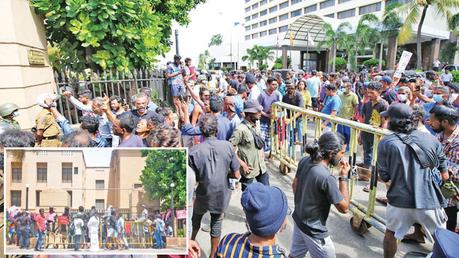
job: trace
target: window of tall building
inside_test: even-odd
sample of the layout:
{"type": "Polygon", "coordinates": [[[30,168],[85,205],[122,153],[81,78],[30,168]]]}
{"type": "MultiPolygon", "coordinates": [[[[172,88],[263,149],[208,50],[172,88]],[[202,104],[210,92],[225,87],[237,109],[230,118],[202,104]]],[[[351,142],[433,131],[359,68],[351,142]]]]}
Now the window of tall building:
{"type": "Polygon", "coordinates": [[[41,190],[37,190],[35,194],[36,199],[35,197],[35,199],[36,207],[41,206],[40,201],[40,196],[42,191],[41,190]]]}
{"type": "Polygon", "coordinates": [[[12,191],[10,192],[11,194],[11,205],[14,206],[20,207],[21,205],[21,191],[12,191]]]}
{"type": "Polygon", "coordinates": [[[277,17],[274,17],[269,19],[269,24],[272,24],[277,22],[277,17]]]}
{"type": "Polygon", "coordinates": [[[73,172],[74,170],[74,175],[78,175],[78,167],[74,167],[73,172]]]}
{"type": "Polygon", "coordinates": [[[257,8],[258,8],[259,4],[257,3],[256,3],[252,5],[251,8],[253,10],[257,8]]]}
{"type": "Polygon", "coordinates": [[[338,2],[339,4],[351,1],[352,0],[338,0],[338,2]]]}
{"type": "Polygon", "coordinates": [[[278,10],[278,6],[276,6],[278,5],[274,6],[270,8],[269,7],[269,12],[272,13],[278,10]]]}
{"type": "Polygon", "coordinates": [[[301,11],[303,10],[299,9],[298,10],[292,11],[290,16],[292,17],[296,17],[301,15],[302,12],[301,11]]]}
{"type": "Polygon", "coordinates": [[[288,25],[283,26],[279,27],[279,33],[285,32],[288,31],[288,25]]]}
{"type": "Polygon", "coordinates": [[[341,11],[343,12],[338,12],[338,19],[346,19],[344,18],[354,17],[355,15],[355,9],[349,9],[351,10],[341,11]]]}
{"type": "Polygon", "coordinates": [[[251,26],[245,26],[245,30],[248,31],[251,29],[251,26]]]}
{"type": "Polygon", "coordinates": [[[260,6],[267,4],[267,0],[263,0],[260,2],[260,6]]]}
{"type": "Polygon", "coordinates": [[[269,30],[269,35],[272,35],[277,33],[277,28],[274,28],[269,30]]]}
{"type": "Polygon", "coordinates": [[[254,29],[258,28],[258,23],[252,24],[252,27],[250,28],[254,29]]]}
{"type": "Polygon", "coordinates": [[[248,20],[249,22],[251,18],[252,17],[249,16],[245,17],[245,19],[246,23],[248,20]]]}
{"type": "Polygon", "coordinates": [[[279,9],[283,9],[289,6],[289,2],[287,1],[285,2],[284,2],[280,4],[279,5],[279,9]]]}
{"type": "Polygon", "coordinates": [[[268,15],[267,14],[268,10],[266,9],[260,12],[260,16],[268,15]]]}
{"type": "Polygon", "coordinates": [[[46,183],[47,181],[47,163],[37,163],[37,182],[42,183],[46,183]]]}
{"type": "Polygon", "coordinates": [[[245,4],[246,3],[250,2],[250,0],[245,0],[245,4]]]}
{"type": "Polygon", "coordinates": [[[251,16],[252,20],[258,18],[259,14],[258,16],[258,13],[256,13],[251,16]]]}
{"type": "Polygon", "coordinates": [[[317,11],[317,4],[313,4],[313,5],[308,6],[304,8],[304,12],[305,14],[310,13],[316,11],[317,11]]]}
{"type": "Polygon", "coordinates": [[[253,39],[258,38],[259,34],[257,33],[253,33],[255,34],[252,34],[251,38],[253,39]]]}
{"type": "Polygon", "coordinates": [[[262,27],[267,25],[267,20],[263,21],[259,23],[260,25],[258,26],[262,27]]]}
{"type": "Polygon", "coordinates": [[[332,14],[325,15],[325,17],[332,18],[336,17],[335,16],[334,13],[330,13],[332,14]]]}
{"type": "Polygon", "coordinates": [[[302,0],[291,0],[291,5],[292,5],[302,2],[302,0]]]}
{"type": "Polygon", "coordinates": [[[322,9],[336,5],[335,4],[335,0],[327,0],[320,3],[320,9],[322,9]]]}
{"type": "Polygon", "coordinates": [[[105,189],[105,187],[104,180],[96,180],[95,185],[96,183],[96,188],[97,190],[101,190],[105,189]]]}
{"type": "Polygon", "coordinates": [[[73,167],[72,163],[62,163],[62,183],[72,183],[72,173],[73,167]]]}
{"type": "Polygon", "coordinates": [[[288,19],[288,13],[284,14],[280,16],[279,17],[279,21],[283,21],[288,19]]]}
{"type": "Polygon", "coordinates": [[[105,208],[105,201],[102,199],[97,199],[96,198],[95,203],[96,210],[104,210],[105,208]]]}
{"type": "Polygon", "coordinates": [[[267,31],[264,31],[260,32],[260,37],[263,37],[267,35],[267,31]]]}
{"type": "Polygon", "coordinates": [[[134,189],[139,189],[143,188],[143,184],[134,184],[134,189]]]}
{"type": "Polygon", "coordinates": [[[245,40],[250,40],[251,36],[250,38],[250,35],[245,35],[245,40]]]}
{"type": "Polygon", "coordinates": [[[251,7],[246,7],[245,10],[245,12],[249,12],[251,9],[251,7]]]}
{"type": "Polygon", "coordinates": [[[12,171],[12,182],[15,183],[21,183],[22,179],[22,163],[18,162],[13,162],[11,163],[12,171]]]}
{"type": "Polygon", "coordinates": [[[380,3],[370,4],[372,5],[363,6],[359,8],[359,15],[362,15],[374,12],[381,11],[381,3],[379,2],[380,3]]]}

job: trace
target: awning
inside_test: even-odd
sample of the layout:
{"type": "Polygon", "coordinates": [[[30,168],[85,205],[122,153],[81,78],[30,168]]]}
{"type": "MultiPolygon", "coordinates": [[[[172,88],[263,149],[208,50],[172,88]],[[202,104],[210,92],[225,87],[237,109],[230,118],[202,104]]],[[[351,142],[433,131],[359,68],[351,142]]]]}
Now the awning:
{"type": "Polygon", "coordinates": [[[330,18],[326,17],[322,17],[315,15],[304,15],[299,18],[289,25],[288,30],[285,35],[284,39],[289,40],[293,39],[295,46],[298,42],[302,45],[307,44],[310,46],[317,46],[317,44],[325,39],[325,33],[323,29],[323,24],[328,23],[333,26],[338,23],[335,19],[330,18]],[[309,38],[307,37],[309,33],[309,38]]]}

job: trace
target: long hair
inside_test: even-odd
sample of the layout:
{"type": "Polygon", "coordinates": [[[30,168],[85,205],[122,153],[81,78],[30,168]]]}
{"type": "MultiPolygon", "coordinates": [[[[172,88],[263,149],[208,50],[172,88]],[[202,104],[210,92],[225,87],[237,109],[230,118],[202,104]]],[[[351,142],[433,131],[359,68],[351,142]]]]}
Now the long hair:
{"type": "Polygon", "coordinates": [[[340,133],[332,132],[327,132],[320,136],[319,141],[315,140],[312,144],[307,144],[306,148],[306,152],[310,155],[311,160],[316,163],[321,161],[330,159],[340,151],[345,143],[344,137],[340,133]]]}

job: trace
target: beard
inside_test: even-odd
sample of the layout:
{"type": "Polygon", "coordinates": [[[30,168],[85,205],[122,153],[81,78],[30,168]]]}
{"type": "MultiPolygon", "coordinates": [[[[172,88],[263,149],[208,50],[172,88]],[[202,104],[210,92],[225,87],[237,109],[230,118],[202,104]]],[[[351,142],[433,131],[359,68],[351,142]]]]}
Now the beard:
{"type": "Polygon", "coordinates": [[[341,160],[341,158],[338,158],[336,155],[334,156],[330,159],[329,164],[334,167],[336,167],[339,163],[341,160]]]}
{"type": "Polygon", "coordinates": [[[442,127],[440,127],[437,129],[431,127],[434,132],[436,133],[440,133],[444,131],[444,127],[440,126],[442,127]]]}

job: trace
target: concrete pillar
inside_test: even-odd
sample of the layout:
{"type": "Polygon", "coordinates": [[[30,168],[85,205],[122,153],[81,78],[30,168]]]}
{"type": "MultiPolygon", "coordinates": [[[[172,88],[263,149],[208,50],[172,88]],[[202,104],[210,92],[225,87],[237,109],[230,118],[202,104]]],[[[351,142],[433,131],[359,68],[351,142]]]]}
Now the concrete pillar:
{"type": "Polygon", "coordinates": [[[2,22],[0,29],[0,103],[13,102],[19,106],[21,115],[17,119],[22,129],[30,129],[35,123],[35,117],[41,109],[35,104],[37,96],[42,93],[51,92],[56,88],[51,67],[50,68],[47,52],[47,42],[42,18],[35,14],[34,10],[29,4],[29,0],[0,0],[0,15],[2,22]]]}
{"type": "Polygon", "coordinates": [[[431,46],[431,52],[429,62],[427,67],[430,68],[434,67],[433,66],[433,61],[436,61],[434,60],[439,59],[440,54],[440,50],[441,40],[439,39],[432,39],[431,46]]]}
{"type": "Polygon", "coordinates": [[[388,48],[386,60],[387,63],[386,66],[388,70],[393,70],[397,61],[396,59],[397,47],[397,37],[390,37],[388,40],[388,48]]]}
{"type": "Polygon", "coordinates": [[[283,69],[287,69],[288,67],[288,57],[287,46],[282,46],[282,67],[283,69]]]}
{"type": "MultiPolygon", "coordinates": [[[[454,58],[454,62],[452,63],[456,64],[459,64],[459,51],[456,51],[455,54],[454,58]]],[[[457,39],[457,41],[456,45],[458,48],[459,50],[459,39],[457,39]]]]}

